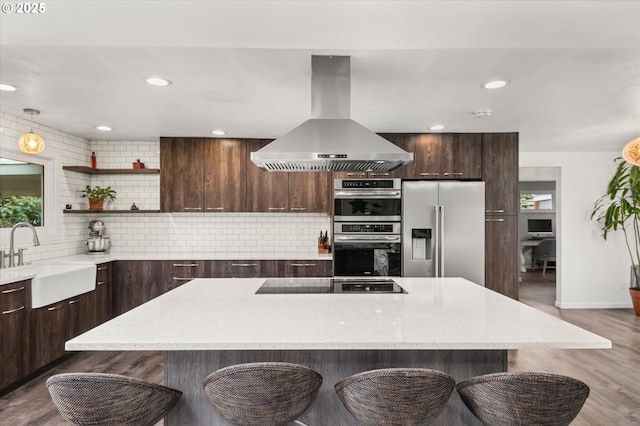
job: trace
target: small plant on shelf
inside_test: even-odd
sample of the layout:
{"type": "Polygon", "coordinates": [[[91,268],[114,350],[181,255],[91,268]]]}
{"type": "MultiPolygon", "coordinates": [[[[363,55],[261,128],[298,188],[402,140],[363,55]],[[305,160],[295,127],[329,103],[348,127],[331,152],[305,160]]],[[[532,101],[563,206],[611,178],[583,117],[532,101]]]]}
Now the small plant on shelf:
{"type": "Polygon", "coordinates": [[[136,159],[136,162],[133,163],[133,168],[136,169],[143,169],[145,168],[145,164],[140,161],[140,159],[136,159]]]}
{"type": "Polygon", "coordinates": [[[106,187],[94,186],[87,185],[83,192],[86,197],[89,198],[90,210],[102,210],[103,204],[105,200],[116,200],[116,191],[110,188],[110,186],[106,187]]]}

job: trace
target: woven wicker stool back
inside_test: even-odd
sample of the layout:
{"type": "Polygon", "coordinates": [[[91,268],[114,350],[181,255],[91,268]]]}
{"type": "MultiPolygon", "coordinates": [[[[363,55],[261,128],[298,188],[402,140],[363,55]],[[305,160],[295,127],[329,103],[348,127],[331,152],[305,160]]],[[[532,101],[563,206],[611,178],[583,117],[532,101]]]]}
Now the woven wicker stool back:
{"type": "Polygon", "coordinates": [[[569,425],[579,412],[589,394],[589,387],[584,383],[570,377],[545,373],[528,373],[498,373],[479,376],[457,384],[457,390],[465,404],[475,416],[485,423],[491,425],[535,425],[556,426],[569,425]]]}
{"type": "Polygon", "coordinates": [[[335,390],[346,409],[359,420],[373,425],[401,425],[428,424],[435,420],[445,407],[454,388],[455,382],[448,374],[435,370],[419,368],[390,368],[386,369],[372,370],[350,376],[335,385],[335,390]]]}
{"type": "Polygon", "coordinates": [[[237,425],[283,425],[295,420],[306,411],[316,397],[323,380],[321,375],[307,367],[295,364],[275,362],[260,362],[254,363],[240,364],[220,369],[209,375],[203,383],[205,393],[216,411],[226,420],[237,425]]]}
{"type": "Polygon", "coordinates": [[[166,416],[182,395],[180,391],[156,384],[129,377],[119,375],[98,373],[66,373],[52,376],[46,381],[46,385],[55,405],[63,417],[68,421],[76,425],[112,425],[116,424],[137,425],[153,425],[166,416]]]}

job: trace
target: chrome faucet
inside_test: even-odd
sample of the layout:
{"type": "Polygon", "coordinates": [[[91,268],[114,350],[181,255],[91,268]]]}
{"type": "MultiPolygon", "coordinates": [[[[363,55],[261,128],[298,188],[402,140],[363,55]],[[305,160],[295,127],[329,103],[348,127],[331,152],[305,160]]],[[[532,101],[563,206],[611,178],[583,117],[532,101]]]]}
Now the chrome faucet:
{"type": "Polygon", "coordinates": [[[14,248],[14,234],[16,229],[21,227],[25,227],[30,228],[33,234],[33,246],[39,246],[40,244],[35,228],[30,224],[26,222],[17,222],[12,228],[10,232],[10,245],[8,253],[3,252],[5,251],[0,251],[0,269],[2,268],[18,266],[24,266],[24,249],[19,249],[16,254],[14,248]],[[15,260],[16,256],[18,259],[17,266],[15,260]],[[6,259],[9,259],[7,264],[6,259]]]}

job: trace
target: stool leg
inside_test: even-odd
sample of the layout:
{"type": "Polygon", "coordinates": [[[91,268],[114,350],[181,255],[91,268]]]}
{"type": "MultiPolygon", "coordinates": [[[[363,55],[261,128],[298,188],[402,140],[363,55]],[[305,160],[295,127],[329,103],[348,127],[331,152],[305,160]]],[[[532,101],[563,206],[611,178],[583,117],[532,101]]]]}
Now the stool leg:
{"type": "Polygon", "coordinates": [[[547,261],[545,258],[543,265],[543,277],[546,273],[547,265],[547,261]]]}

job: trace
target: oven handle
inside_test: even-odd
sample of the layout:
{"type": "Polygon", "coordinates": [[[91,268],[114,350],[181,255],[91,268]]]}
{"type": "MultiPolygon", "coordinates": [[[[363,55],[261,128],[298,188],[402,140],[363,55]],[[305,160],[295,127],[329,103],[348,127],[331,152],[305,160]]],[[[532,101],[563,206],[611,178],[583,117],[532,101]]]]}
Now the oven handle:
{"type": "Polygon", "coordinates": [[[382,190],[334,190],[334,198],[397,198],[401,198],[401,191],[399,190],[388,191],[382,190]]]}
{"type": "Polygon", "coordinates": [[[399,235],[387,236],[383,235],[373,236],[345,236],[337,235],[333,237],[335,243],[345,242],[354,243],[370,243],[374,242],[389,243],[401,243],[401,236],[399,235]]]}

